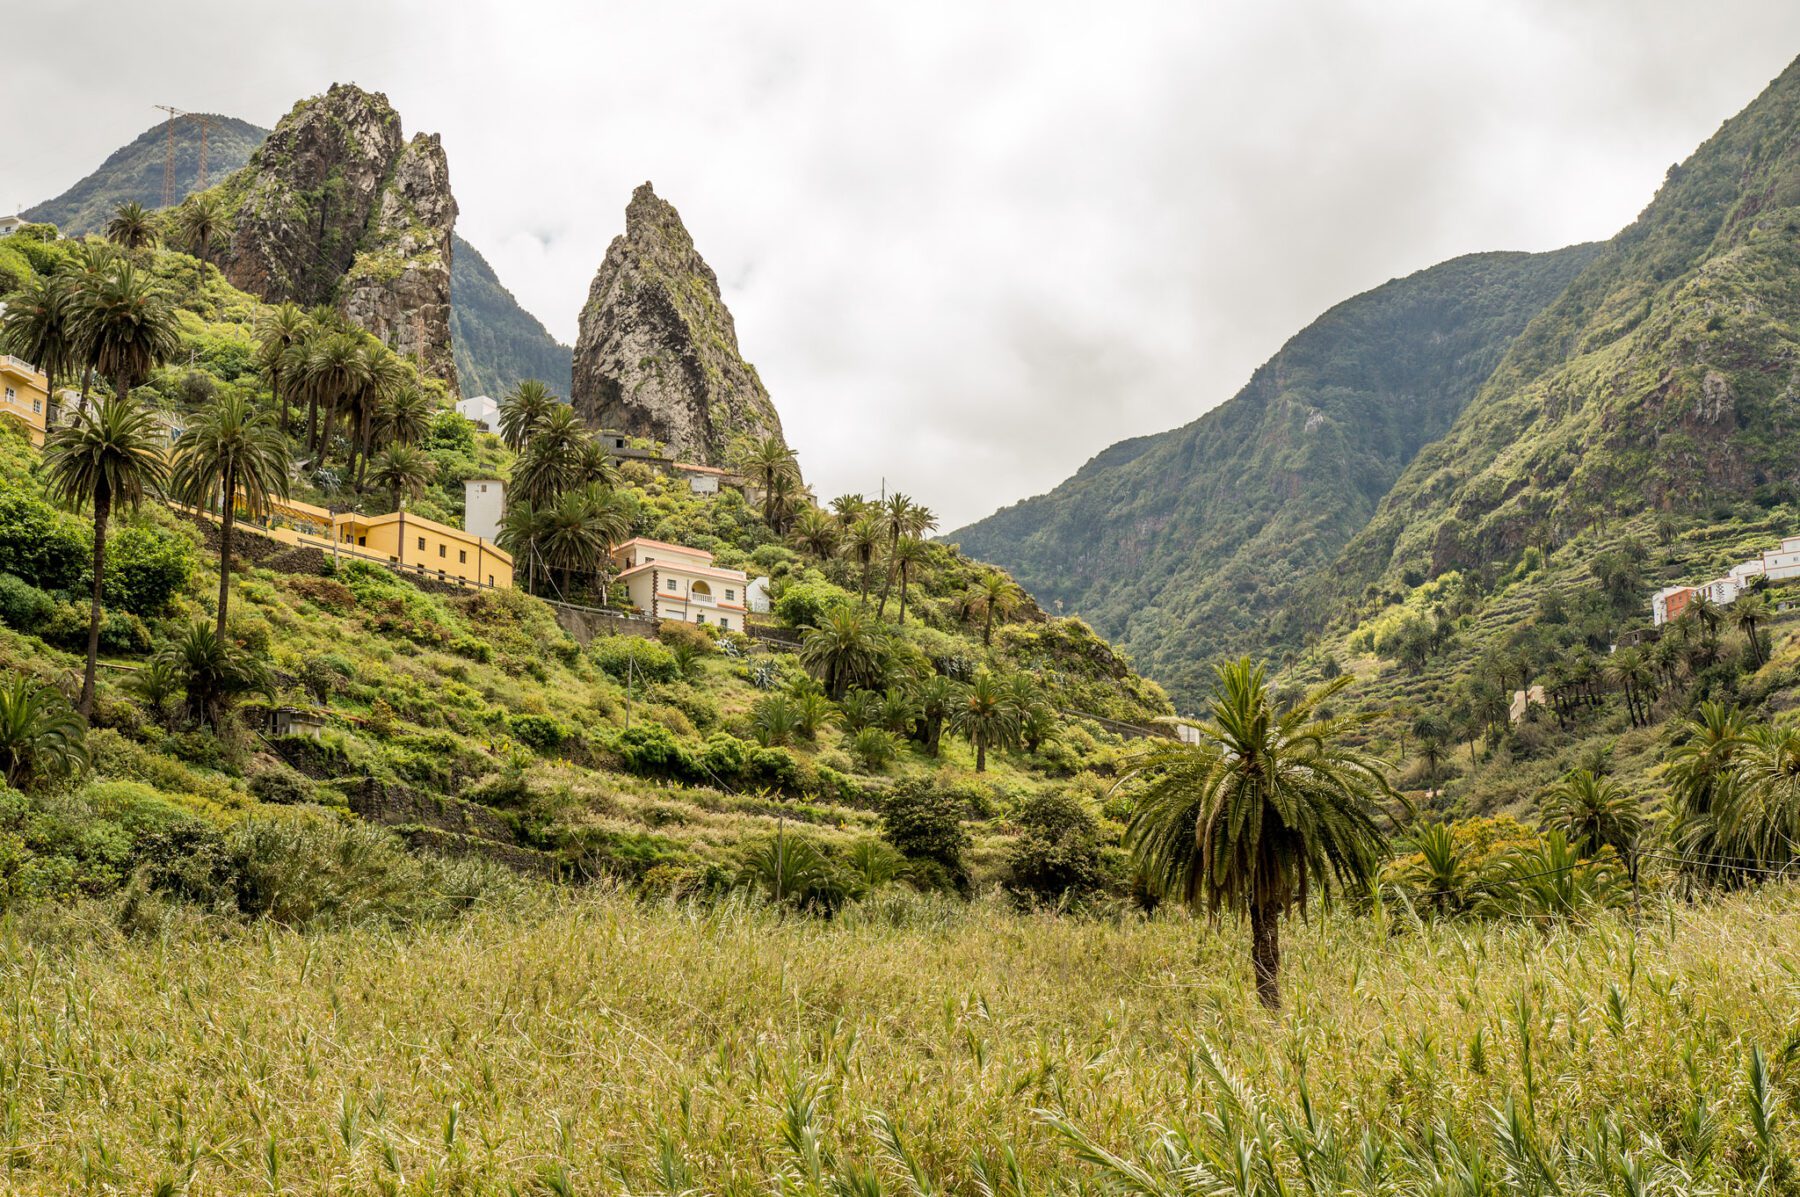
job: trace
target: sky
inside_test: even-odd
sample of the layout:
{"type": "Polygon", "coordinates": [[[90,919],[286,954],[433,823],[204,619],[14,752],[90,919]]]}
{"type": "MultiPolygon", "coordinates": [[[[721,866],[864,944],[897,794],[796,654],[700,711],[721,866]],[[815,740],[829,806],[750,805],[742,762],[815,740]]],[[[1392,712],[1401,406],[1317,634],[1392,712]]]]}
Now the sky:
{"type": "Polygon", "coordinates": [[[934,509],[945,532],[1056,484],[1113,441],[1182,425],[1229,398],[1284,341],[1337,301],[1463,252],[1544,249],[1610,236],[1640,212],[1664,175],[1800,53],[1800,5],[1784,0],[1216,0],[770,2],[251,0],[59,0],[8,19],[19,45],[78,35],[85,69],[71,88],[64,54],[16,54],[6,73],[12,123],[0,207],[53,197],[159,118],[158,102],[273,125],[295,100],[343,80],[387,93],[411,132],[443,135],[464,237],[480,249],[521,302],[565,342],[633,187],[648,179],[675,205],[719,279],[745,354],[767,384],[817,495],[901,489],[934,509]]]}

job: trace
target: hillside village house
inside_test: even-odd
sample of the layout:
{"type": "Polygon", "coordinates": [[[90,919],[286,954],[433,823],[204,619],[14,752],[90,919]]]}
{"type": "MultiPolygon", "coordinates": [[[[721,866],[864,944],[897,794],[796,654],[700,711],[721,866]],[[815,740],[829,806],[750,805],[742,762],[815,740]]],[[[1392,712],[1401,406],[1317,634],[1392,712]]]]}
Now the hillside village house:
{"type": "Polygon", "coordinates": [[[0,237],[9,236],[28,223],[22,216],[14,214],[4,216],[0,216],[0,237]]]}
{"type": "Polygon", "coordinates": [[[1778,548],[1764,551],[1759,557],[1733,566],[1724,576],[1692,586],[1671,586],[1657,591],[1651,598],[1654,625],[1659,626],[1680,616],[1700,594],[1717,606],[1730,606],[1757,577],[1773,582],[1800,578],[1800,536],[1783,537],[1778,548]]]}
{"type": "Polygon", "coordinates": [[[699,549],[636,537],[615,547],[611,555],[633,605],[654,618],[715,625],[724,630],[741,631],[745,628],[747,575],[742,571],[714,567],[712,553],[699,549]]]}
{"type": "Polygon", "coordinates": [[[490,432],[498,430],[498,405],[494,399],[486,395],[477,395],[459,400],[455,406],[457,412],[474,424],[479,431],[490,432]]]}
{"type": "Polygon", "coordinates": [[[30,363],[10,355],[0,356],[0,414],[9,418],[23,428],[34,446],[42,447],[45,441],[48,378],[30,363]]]}
{"type": "Polygon", "coordinates": [[[376,561],[435,580],[495,588],[510,588],[513,583],[513,558],[486,538],[403,511],[373,516],[352,512],[337,513],[315,505],[291,499],[274,501],[265,528],[274,539],[376,561]]]}

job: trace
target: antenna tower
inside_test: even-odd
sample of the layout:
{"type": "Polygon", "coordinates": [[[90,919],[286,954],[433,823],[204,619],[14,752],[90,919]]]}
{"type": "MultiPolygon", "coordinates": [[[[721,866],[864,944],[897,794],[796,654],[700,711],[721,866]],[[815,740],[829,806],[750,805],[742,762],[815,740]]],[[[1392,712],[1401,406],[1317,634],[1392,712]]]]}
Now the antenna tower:
{"type": "Polygon", "coordinates": [[[185,115],[181,110],[169,105],[158,104],[152,106],[167,113],[165,148],[161,206],[165,208],[173,203],[173,173],[175,146],[175,121],[178,116],[185,115]]]}

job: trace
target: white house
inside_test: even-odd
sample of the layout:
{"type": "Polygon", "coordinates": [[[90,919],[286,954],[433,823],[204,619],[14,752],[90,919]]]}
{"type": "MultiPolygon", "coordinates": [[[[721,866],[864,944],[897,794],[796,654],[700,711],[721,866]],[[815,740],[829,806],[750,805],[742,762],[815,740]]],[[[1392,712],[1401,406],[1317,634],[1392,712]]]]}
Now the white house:
{"type": "Polygon", "coordinates": [[[457,412],[473,423],[479,431],[490,432],[498,430],[498,404],[494,399],[486,395],[476,395],[459,400],[456,404],[457,412]]]}
{"type": "Polygon", "coordinates": [[[1660,589],[1652,595],[1653,625],[1660,626],[1679,616],[1686,608],[1697,592],[1694,587],[1684,586],[1673,586],[1660,589]]]}
{"type": "Polygon", "coordinates": [[[1752,578],[1766,576],[1766,568],[1762,558],[1751,561],[1744,562],[1732,567],[1728,574],[1731,579],[1736,582],[1740,591],[1748,586],[1752,578]]]}
{"type": "Polygon", "coordinates": [[[0,216],[0,237],[8,236],[30,222],[19,215],[13,214],[11,215],[0,216]]]}
{"type": "Polygon", "coordinates": [[[1703,583],[1698,589],[1716,606],[1727,606],[1734,602],[1741,592],[1743,586],[1733,577],[1727,576],[1703,583]]]}
{"type": "Polygon", "coordinates": [[[635,538],[616,547],[610,556],[621,571],[617,578],[626,585],[632,604],[655,619],[712,624],[726,630],[742,631],[745,625],[748,578],[743,571],[713,567],[713,555],[705,550],[642,538],[635,538]]]}
{"type": "Polygon", "coordinates": [[[1779,549],[1763,552],[1761,560],[1765,576],[1771,581],[1800,577],[1800,536],[1783,537],[1779,549]]]}
{"type": "Polygon", "coordinates": [[[692,492],[700,494],[717,494],[725,471],[719,468],[689,463],[678,463],[673,464],[673,470],[686,479],[692,492]]]}
{"type": "Polygon", "coordinates": [[[766,614],[773,608],[770,593],[770,579],[764,575],[749,582],[746,592],[748,609],[753,613],[766,614]]]}
{"type": "Polygon", "coordinates": [[[505,482],[494,479],[470,479],[465,482],[465,505],[463,528],[469,534],[488,541],[497,540],[505,503],[505,482]]]}

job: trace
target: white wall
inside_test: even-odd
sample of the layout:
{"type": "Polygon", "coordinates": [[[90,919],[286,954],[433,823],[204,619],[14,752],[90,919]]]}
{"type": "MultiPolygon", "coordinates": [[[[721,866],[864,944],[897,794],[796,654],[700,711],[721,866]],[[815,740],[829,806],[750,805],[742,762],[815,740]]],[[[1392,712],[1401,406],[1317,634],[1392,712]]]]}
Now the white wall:
{"type": "Polygon", "coordinates": [[[469,480],[465,482],[465,497],[464,530],[475,536],[491,541],[496,541],[504,508],[505,484],[500,480],[469,480]]]}
{"type": "Polygon", "coordinates": [[[456,405],[456,411],[485,431],[496,431],[498,427],[498,406],[495,400],[485,395],[477,395],[459,400],[456,405]]]}

